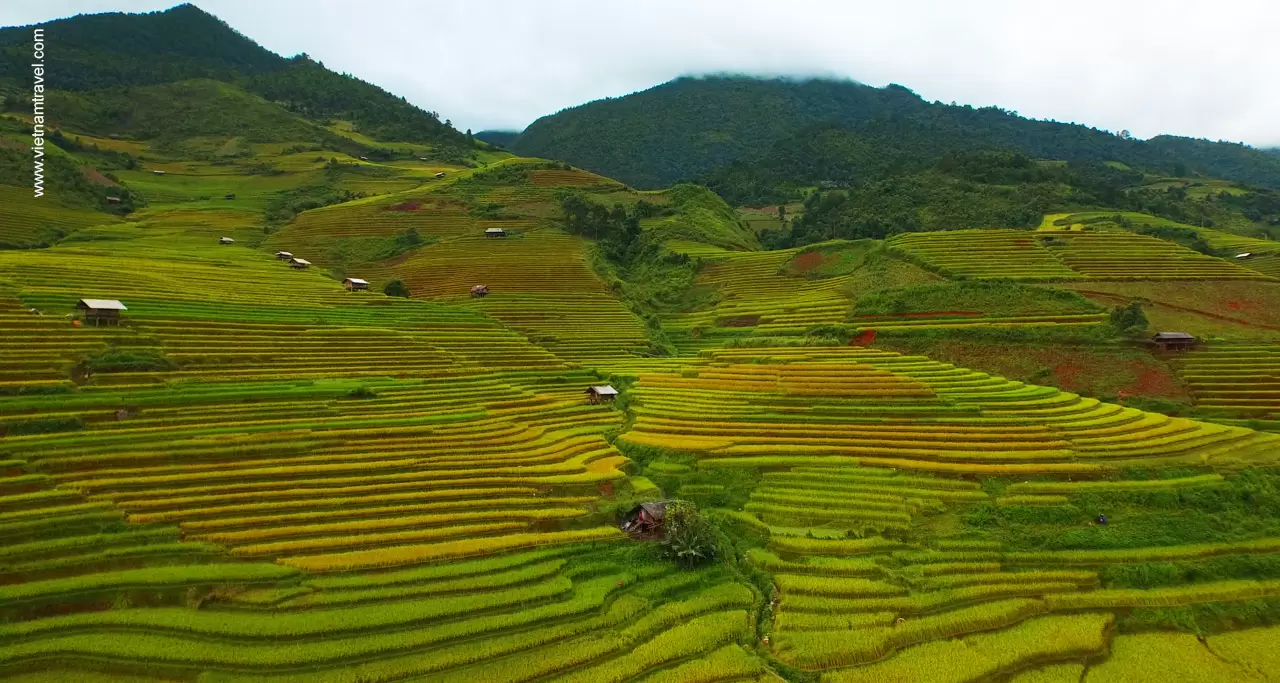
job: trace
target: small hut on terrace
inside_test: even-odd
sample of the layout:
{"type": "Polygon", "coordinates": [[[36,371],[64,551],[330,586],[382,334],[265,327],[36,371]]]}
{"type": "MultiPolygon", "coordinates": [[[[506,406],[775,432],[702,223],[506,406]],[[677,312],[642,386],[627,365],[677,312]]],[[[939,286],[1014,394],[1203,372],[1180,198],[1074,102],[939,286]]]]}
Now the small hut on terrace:
{"type": "Polygon", "coordinates": [[[471,288],[470,293],[473,298],[477,298],[487,296],[489,290],[487,285],[476,285],[471,288]]]}
{"type": "Polygon", "coordinates": [[[284,251],[276,252],[275,256],[276,260],[289,261],[293,259],[293,254],[290,252],[284,251]]]}
{"type": "Polygon", "coordinates": [[[502,228],[492,227],[485,230],[485,236],[491,238],[501,238],[506,236],[506,231],[502,228]]]}
{"type": "Polygon", "coordinates": [[[587,396],[589,403],[594,404],[598,404],[604,402],[612,402],[618,394],[618,391],[613,387],[609,385],[598,385],[591,386],[584,392],[587,396]]]}
{"type": "Polygon", "coordinates": [[[438,173],[434,174],[434,178],[439,179],[446,177],[444,172],[436,172],[438,173]]]}
{"type": "Polygon", "coordinates": [[[308,268],[311,264],[310,262],[304,259],[298,258],[292,258],[289,264],[291,268],[298,269],[304,269],[308,268]]]}
{"type": "Polygon", "coordinates": [[[1243,260],[1251,258],[1253,256],[1252,252],[1244,252],[1236,255],[1235,258],[1239,260],[1243,260]]]}
{"type": "Polygon", "coordinates": [[[347,291],[356,291],[367,290],[368,286],[368,282],[366,280],[358,278],[347,278],[342,282],[347,291]]]}
{"type": "Polygon", "coordinates": [[[657,539],[663,536],[663,524],[665,520],[667,505],[672,501],[655,501],[639,504],[621,517],[619,528],[634,538],[645,539],[657,539]]]}
{"type": "Polygon", "coordinates": [[[127,310],[126,306],[118,300],[81,299],[76,305],[77,309],[81,311],[86,322],[92,321],[95,326],[104,323],[109,325],[114,324],[119,325],[121,311],[127,310]]]}
{"type": "Polygon", "coordinates": [[[221,237],[219,240],[219,244],[225,245],[232,244],[236,241],[230,237],[221,237]]]}
{"type": "Polygon", "coordinates": [[[1183,350],[1188,349],[1194,346],[1196,342],[1196,338],[1191,334],[1183,332],[1158,332],[1152,337],[1152,341],[1163,350],[1183,350]]]}

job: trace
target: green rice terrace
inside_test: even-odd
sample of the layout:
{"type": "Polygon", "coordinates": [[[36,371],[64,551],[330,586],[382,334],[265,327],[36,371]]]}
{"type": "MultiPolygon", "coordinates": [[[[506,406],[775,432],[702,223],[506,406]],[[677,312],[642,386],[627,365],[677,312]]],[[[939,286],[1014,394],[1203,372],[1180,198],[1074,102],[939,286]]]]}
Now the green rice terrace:
{"type": "MultiPolygon", "coordinates": [[[[272,97],[276,82],[228,76],[201,61],[187,81],[129,86],[158,119],[106,115],[129,104],[92,79],[54,103],[68,113],[49,136],[50,192],[33,200],[26,175],[31,116],[20,111],[0,113],[0,679],[25,682],[330,682],[833,683],[871,682],[1074,683],[1280,680],[1280,248],[1277,192],[1236,179],[1110,162],[1100,172],[1122,174],[1112,203],[1044,181],[1044,211],[949,224],[936,211],[961,200],[1003,207],[1016,184],[964,195],[932,169],[910,177],[943,188],[897,229],[875,229],[871,195],[786,180],[777,206],[736,206],[695,182],[643,190],[565,161],[521,156],[458,131],[384,91],[297,58],[275,66],[340,96],[286,109],[272,97]]],[[[1067,168],[1065,161],[1013,159],[1018,168],[1067,168]]]]}

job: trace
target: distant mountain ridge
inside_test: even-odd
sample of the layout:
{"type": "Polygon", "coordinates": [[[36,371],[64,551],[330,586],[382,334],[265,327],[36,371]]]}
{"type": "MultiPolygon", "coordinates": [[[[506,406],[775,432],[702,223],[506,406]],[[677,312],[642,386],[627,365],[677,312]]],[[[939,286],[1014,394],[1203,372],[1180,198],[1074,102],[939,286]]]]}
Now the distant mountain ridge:
{"type": "Polygon", "coordinates": [[[1081,125],[1027,119],[996,107],[978,108],[929,103],[899,84],[876,88],[851,81],[768,79],[739,76],[685,77],[630,95],[591,102],[538,119],[506,146],[518,154],[560,159],[646,189],[698,178],[713,185],[743,166],[757,167],[772,178],[750,182],[808,186],[826,181],[858,182],[895,169],[928,166],[946,154],[983,149],[1016,151],[1039,158],[1084,161],[1115,161],[1172,173],[1175,169],[1269,187],[1280,187],[1280,156],[1242,145],[1168,136],[1139,141],[1081,125]],[[812,148],[815,130],[840,138],[844,153],[812,148]]]}
{"type": "MultiPolygon", "coordinates": [[[[457,144],[465,143],[465,136],[439,120],[438,114],[423,110],[372,84],[330,71],[304,55],[288,59],[275,54],[194,5],[182,4],[165,11],[139,14],[111,13],[75,16],[39,24],[49,37],[56,36],[57,50],[50,50],[46,59],[50,74],[56,74],[56,88],[64,92],[104,91],[201,79],[225,81],[315,121],[337,119],[354,121],[360,132],[374,139],[457,144]]],[[[15,91],[29,76],[31,27],[0,28],[0,89],[15,91]]]]}
{"type": "Polygon", "coordinates": [[[504,130],[485,130],[475,133],[474,137],[484,142],[503,147],[507,147],[520,135],[520,131],[504,130]]]}

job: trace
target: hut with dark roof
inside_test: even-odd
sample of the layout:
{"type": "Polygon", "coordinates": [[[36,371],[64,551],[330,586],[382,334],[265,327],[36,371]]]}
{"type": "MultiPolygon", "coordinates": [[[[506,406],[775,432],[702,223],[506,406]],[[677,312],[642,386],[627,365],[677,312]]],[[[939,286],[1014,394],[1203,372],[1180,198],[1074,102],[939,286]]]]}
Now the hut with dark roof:
{"type": "Polygon", "coordinates": [[[662,538],[664,531],[664,524],[668,504],[673,501],[653,501],[637,505],[620,518],[619,528],[634,538],[647,539],[662,538]]]}
{"type": "Polygon", "coordinates": [[[1196,339],[1193,335],[1183,332],[1158,332],[1152,337],[1152,341],[1163,350],[1183,350],[1191,348],[1196,344],[1196,339]]]}

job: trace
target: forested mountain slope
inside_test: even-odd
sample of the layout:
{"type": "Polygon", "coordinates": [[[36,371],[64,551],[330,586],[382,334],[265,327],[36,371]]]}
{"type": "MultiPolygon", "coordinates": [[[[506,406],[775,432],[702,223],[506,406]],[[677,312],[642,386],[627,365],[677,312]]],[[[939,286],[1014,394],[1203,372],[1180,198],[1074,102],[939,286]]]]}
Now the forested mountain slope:
{"type": "Polygon", "coordinates": [[[1280,186],[1280,159],[1246,146],[1163,136],[1144,142],[1075,124],[1030,120],[996,107],[977,108],[928,102],[898,84],[875,88],[850,81],[767,79],[733,76],[681,78],[638,93],[583,104],[537,120],[507,146],[520,154],[562,159],[646,189],[685,179],[709,176],[713,185],[724,184],[724,166],[738,161],[776,175],[778,181],[803,185],[824,181],[857,180],[895,168],[931,164],[947,152],[994,148],[1018,151],[1041,159],[1115,161],[1172,172],[1182,164],[1190,172],[1266,186],[1280,186]],[[835,139],[815,145],[816,134],[835,139]]]}
{"type": "MultiPolygon", "coordinates": [[[[49,51],[47,62],[50,73],[57,73],[57,88],[62,91],[96,91],[153,85],[193,79],[213,79],[234,84],[314,120],[338,119],[353,121],[361,132],[375,139],[463,144],[466,137],[440,121],[437,114],[418,108],[376,86],[347,75],[334,73],[302,54],[288,60],[265,49],[219,19],[188,3],[165,11],[142,14],[112,13],[76,16],[40,24],[49,36],[57,36],[57,49],[49,51]]],[[[31,27],[0,28],[0,91],[9,90],[15,98],[17,81],[29,77],[31,27]]]]}

